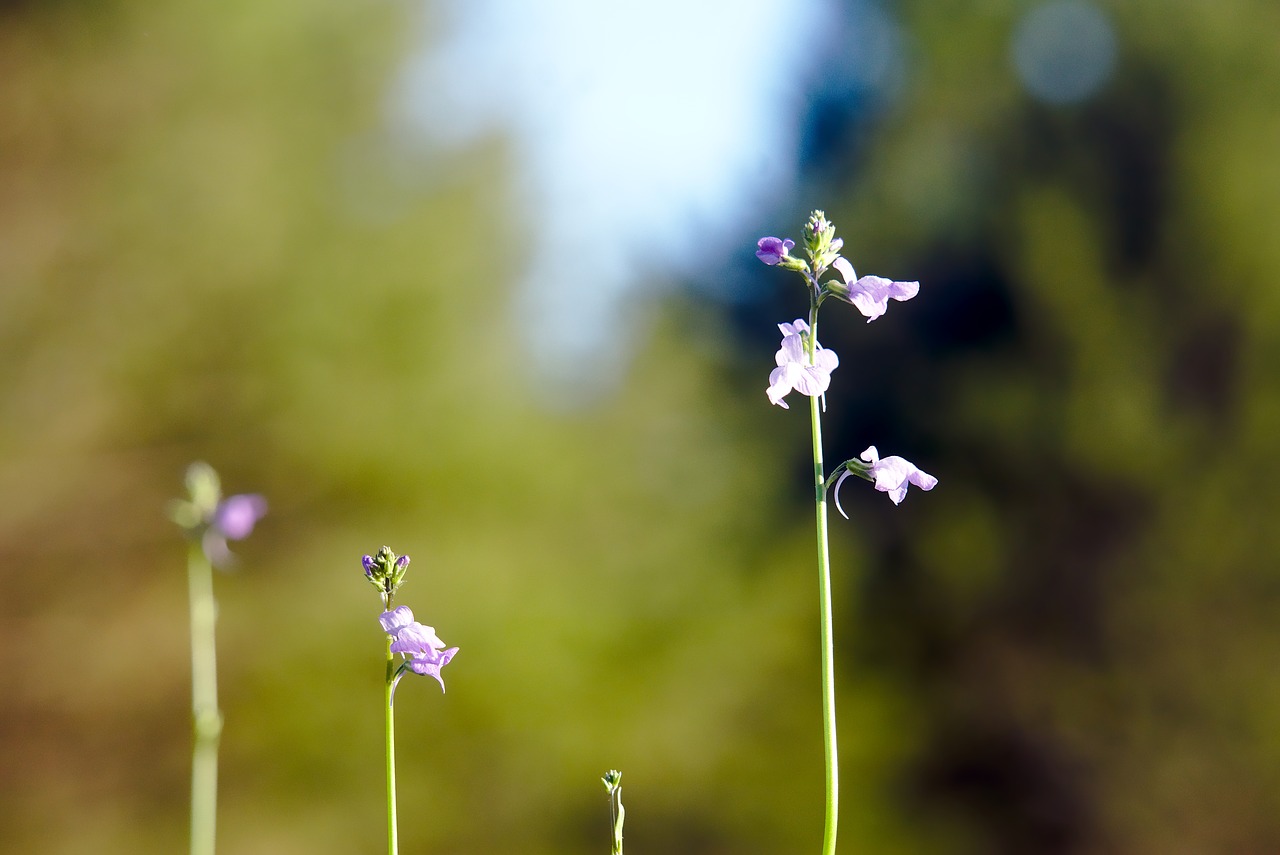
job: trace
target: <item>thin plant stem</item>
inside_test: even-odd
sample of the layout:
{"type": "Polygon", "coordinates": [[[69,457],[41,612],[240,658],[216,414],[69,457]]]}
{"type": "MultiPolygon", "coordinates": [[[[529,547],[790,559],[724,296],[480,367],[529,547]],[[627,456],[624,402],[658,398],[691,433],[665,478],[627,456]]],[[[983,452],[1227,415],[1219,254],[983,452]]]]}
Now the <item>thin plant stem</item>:
{"type": "MultiPolygon", "coordinates": [[[[816,526],[819,580],[823,725],[826,787],[823,855],[835,855],[838,809],[838,771],[835,699],[834,663],[831,581],[827,526],[826,490],[822,446],[821,419],[821,396],[810,397],[816,513],[816,526]]],[[[817,301],[813,300],[809,315],[810,333],[807,344],[808,361],[813,365],[817,338],[817,301]]]]}
{"type": "Polygon", "coordinates": [[[398,849],[397,833],[394,722],[393,698],[394,694],[396,665],[393,654],[390,649],[394,639],[388,637],[385,695],[386,769],[387,800],[388,844],[388,855],[397,855],[398,849]]]}
{"type": "Polygon", "coordinates": [[[215,624],[217,608],[213,592],[212,567],[199,542],[190,546],[188,566],[192,664],[192,694],[194,737],[191,795],[191,855],[213,855],[215,849],[218,764],[218,751],[223,717],[218,707],[217,688],[215,624]]]}

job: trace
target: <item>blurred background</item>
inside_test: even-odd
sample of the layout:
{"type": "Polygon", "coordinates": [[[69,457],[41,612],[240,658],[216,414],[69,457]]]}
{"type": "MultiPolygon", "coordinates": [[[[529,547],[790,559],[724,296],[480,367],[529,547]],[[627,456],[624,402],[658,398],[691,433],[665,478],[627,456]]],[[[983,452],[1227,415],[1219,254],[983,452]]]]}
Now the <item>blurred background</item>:
{"type": "Polygon", "coordinates": [[[359,557],[385,544],[414,558],[400,599],[460,650],[443,695],[430,680],[402,683],[397,703],[402,852],[601,853],[609,843],[603,772],[623,769],[629,853],[805,853],[819,847],[822,821],[817,606],[805,410],[770,407],[764,395],[781,322],[803,313],[799,280],[753,259],[758,236],[796,236],[810,208],[825,208],[858,272],[922,281],[921,295],[869,326],[850,307],[828,306],[822,340],[842,357],[828,400],[827,460],[839,461],[874,443],[942,479],[897,507],[866,485],[848,484],[832,529],[842,776],[841,851],[884,854],[1280,852],[1280,234],[1280,7],[1268,0],[794,2],[504,3],[494,0],[163,4],[138,0],[6,0],[0,18],[0,850],[48,853],[178,852],[186,846],[191,736],[184,541],[164,512],[192,459],[215,465],[228,492],[263,492],[272,510],[217,582],[222,710],[220,852],[373,853],[383,849],[382,636],[359,557]]]}

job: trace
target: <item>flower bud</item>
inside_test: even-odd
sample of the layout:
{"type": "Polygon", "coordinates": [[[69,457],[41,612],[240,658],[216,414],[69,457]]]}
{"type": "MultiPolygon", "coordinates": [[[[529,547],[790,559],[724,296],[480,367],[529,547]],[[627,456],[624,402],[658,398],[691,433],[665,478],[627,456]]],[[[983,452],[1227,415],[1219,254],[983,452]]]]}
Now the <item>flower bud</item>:
{"type": "Polygon", "coordinates": [[[409,564],[409,556],[397,556],[389,547],[383,546],[376,554],[363,556],[361,562],[367,579],[383,596],[386,601],[401,585],[409,564]]]}

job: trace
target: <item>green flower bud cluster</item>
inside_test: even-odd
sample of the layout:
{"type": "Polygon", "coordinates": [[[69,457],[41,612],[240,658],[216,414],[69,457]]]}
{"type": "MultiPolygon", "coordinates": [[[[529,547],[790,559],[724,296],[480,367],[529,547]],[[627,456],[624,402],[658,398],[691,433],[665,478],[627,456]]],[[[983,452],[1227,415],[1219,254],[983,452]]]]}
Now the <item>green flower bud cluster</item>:
{"type": "Polygon", "coordinates": [[[385,602],[389,603],[391,598],[402,583],[410,562],[409,555],[397,556],[389,547],[384,546],[374,555],[363,555],[362,562],[366,577],[382,596],[385,602]]]}
{"type": "Polygon", "coordinates": [[[837,258],[843,246],[843,240],[835,237],[835,225],[827,220],[823,211],[815,210],[809,217],[804,230],[804,244],[811,261],[811,266],[815,277],[821,276],[837,258]]]}
{"type": "Polygon", "coordinates": [[[199,533],[213,517],[221,500],[221,489],[219,476],[212,466],[203,462],[196,462],[189,466],[185,475],[185,484],[190,498],[186,501],[174,500],[168,506],[170,518],[181,527],[191,533],[199,533]]]}

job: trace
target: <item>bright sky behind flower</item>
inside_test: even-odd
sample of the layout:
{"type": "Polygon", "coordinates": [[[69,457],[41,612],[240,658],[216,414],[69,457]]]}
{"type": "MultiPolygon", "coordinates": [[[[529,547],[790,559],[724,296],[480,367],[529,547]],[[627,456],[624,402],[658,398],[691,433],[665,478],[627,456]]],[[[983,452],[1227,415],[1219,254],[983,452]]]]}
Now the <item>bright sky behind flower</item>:
{"type": "Polygon", "coordinates": [[[395,118],[435,144],[461,147],[494,135],[511,146],[518,203],[533,231],[523,269],[511,271],[520,284],[515,307],[538,378],[565,389],[606,389],[625,361],[641,284],[692,270],[746,225],[741,217],[786,199],[794,189],[798,164],[798,123],[805,106],[804,85],[816,77],[835,15],[831,0],[648,0],[644,3],[602,3],[567,0],[515,3],[498,0],[446,0],[429,8],[423,53],[410,62],[392,99],[395,118]]]}
{"type": "MultiPolygon", "coordinates": [[[[787,210],[797,189],[801,123],[814,100],[856,96],[859,104],[894,102],[905,90],[912,51],[886,4],[868,0],[647,0],[643,3],[605,3],[586,0],[439,0],[423,7],[419,52],[406,63],[390,95],[389,118],[399,140],[455,149],[499,139],[510,155],[513,218],[526,228],[527,251],[510,271],[516,293],[511,309],[535,380],[564,403],[590,399],[619,380],[651,290],[678,276],[713,280],[718,266],[745,232],[751,241],[783,225],[758,222],[764,211],[787,210]]],[[[1010,38],[1016,72],[1031,96],[1052,101],[1085,97],[1107,78],[1113,47],[1108,22],[1089,0],[1050,0],[1027,7],[1010,38]],[[1062,34],[1082,31],[1063,17],[1089,22],[1089,48],[1059,50],[1062,34]]],[[[822,198],[804,199],[800,207],[822,207],[822,198]]]]}

